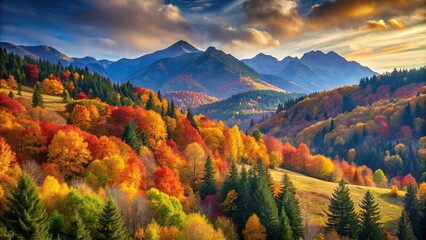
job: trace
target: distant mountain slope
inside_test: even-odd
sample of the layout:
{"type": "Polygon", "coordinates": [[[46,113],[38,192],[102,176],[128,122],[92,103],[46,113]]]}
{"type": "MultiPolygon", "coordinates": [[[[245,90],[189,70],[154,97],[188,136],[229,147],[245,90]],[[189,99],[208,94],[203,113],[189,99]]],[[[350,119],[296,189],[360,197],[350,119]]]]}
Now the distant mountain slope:
{"type": "Polygon", "coordinates": [[[179,108],[186,109],[187,107],[194,108],[198,107],[205,104],[209,104],[217,101],[218,99],[214,97],[208,95],[204,93],[199,92],[183,91],[175,91],[171,92],[165,93],[163,97],[169,101],[169,102],[173,101],[175,106],[179,108]]]}
{"type": "Polygon", "coordinates": [[[301,59],[291,57],[287,57],[280,61],[274,57],[260,53],[253,58],[241,60],[246,64],[258,72],[268,76],[265,80],[272,84],[287,90],[285,86],[289,86],[289,82],[297,84],[303,92],[310,92],[328,90],[344,85],[351,85],[357,83],[360,78],[374,75],[375,74],[372,70],[353,61],[348,61],[334,52],[330,52],[326,54],[320,51],[313,51],[305,53],[301,59]]]}
{"type": "Polygon", "coordinates": [[[264,81],[258,73],[231,55],[211,47],[203,53],[192,53],[181,55],[176,57],[161,59],[142,69],[128,79],[131,82],[149,88],[156,90],[160,90],[165,93],[175,91],[189,91],[202,92],[217,98],[224,98],[229,97],[235,94],[253,90],[267,90],[284,91],[264,81]]]}
{"type": "Polygon", "coordinates": [[[179,41],[165,49],[133,59],[128,59],[124,58],[117,61],[107,67],[107,71],[112,80],[117,81],[124,81],[128,78],[133,75],[139,70],[147,66],[160,59],[173,57],[185,54],[192,53],[198,53],[201,51],[185,41],[179,41]]]}
{"type": "Polygon", "coordinates": [[[302,94],[280,92],[268,90],[256,90],[234,95],[227,99],[213,103],[200,106],[194,109],[194,112],[203,114],[210,118],[224,121],[230,126],[237,123],[241,129],[247,129],[251,119],[257,121],[266,115],[270,115],[275,113],[278,104],[282,104],[291,99],[299,98],[302,94]]]}
{"type": "Polygon", "coordinates": [[[12,52],[21,56],[21,57],[28,56],[33,59],[37,60],[40,59],[46,60],[52,63],[56,63],[60,62],[64,65],[68,65],[74,60],[68,56],[52,47],[44,45],[36,46],[20,46],[13,44],[4,42],[0,42],[0,47],[5,48],[7,52],[12,52]]]}

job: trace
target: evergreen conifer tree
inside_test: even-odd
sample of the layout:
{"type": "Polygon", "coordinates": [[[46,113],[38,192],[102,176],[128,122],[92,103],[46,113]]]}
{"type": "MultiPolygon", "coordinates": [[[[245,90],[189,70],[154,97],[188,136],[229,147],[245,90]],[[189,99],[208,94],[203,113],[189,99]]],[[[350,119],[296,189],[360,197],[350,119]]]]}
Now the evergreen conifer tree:
{"type": "Polygon", "coordinates": [[[331,132],[335,127],[334,119],[332,119],[330,124],[330,128],[329,132],[331,132]]]}
{"type": "Polygon", "coordinates": [[[43,108],[44,106],[44,102],[42,94],[41,86],[39,82],[37,82],[34,87],[32,98],[32,105],[33,107],[37,107],[38,106],[43,108]]]}
{"type": "Polygon", "coordinates": [[[282,213],[280,219],[281,224],[282,240],[287,240],[300,239],[295,236],[293,236],[293,233],[290,224],[290,222],[286,214],[284,209],[282,209],[282,213]]]}
{"type": "Polygon", "coordinates": [[[5,205],[7,208],[1,220],[8,230],[12,232],[17,236],[24,239],[50,239],[49,232],[48,233],[49,227],[48,218],[44,207],[41,201],[38,193],[36,184],[29,174],[23,173],[18,179],[16,187],[12,188],[9,195],[6,195],[5,205]]]}
{"type": "Polygon", "coordinates": [[[18,84],[18,95],[21,96],[22,96],[22,86],[20,81],[18,84]]]}
{"type": "Polygon", "coordinates": [[[358,234],[358,225],[357,218],[356,214],[354,210],[354,204],[351,198],[349,189],[342,180],[339,185],[334,191],[328,208],[330,212],[327,212],[328,219],[326,223],[327,227],[326,228],[328,232],[335,230],[338,234],[345,237],[346,236],[350,238],[357,238],[358,234]]]}
{"type": "Polygon", "coordinates": [[[97,232],[97,239],[102,240],[100,239],[119,240],[125,240],[129,239],[126,228],[123,223],[121,214],[117,206],[110,196],[107,202],[103,209],[103,211],[99,217],[99,222],[97,232]]]}
{"type": "Polygon", "coordinates": [[[417,194],[416,187],[410,184],[407,189],[407,192],[404,198],[404,211],[406,212],[410,222],[411,222],[413,231],[417,239],[421,239],[421,234],[422,236],[421,229],[422,227],[420,209],[419,205],[419,201],[417,199],[417,194]]]}
{"type": "Polygon", "coordinates": [[[415,236],[414,235],[411,223],[408,216],[407,212],[404,210],[401,215],[401,217],[399,223],[398,231],[397,235],[399,240],[416,240],[415,236]]]}
{"type": "Polygon", "coordinates": [[[256,213],[259,217],[261,221],[262,225],[266,226],[268,239],[276,239],[280,238],[280,221],[277,206],[268,181],[266,174],[258,171],[257,182],[258,180],[257,188],[255,191],[253,196],[255,208],[254,208],[256,213]]]}
{"type": "Polygon", "coordinates": [[[68,232],[68,236],[70,239],[81,240],[91,240],[90,232],[86,229],[84,224],[80,216],[77,211],[76,211],[70,222],[70,227],[68,232]]]}
{"type": "Polygon", "coordinates": [[[216,194],[216,187],[215,172],[212,161],[210,156],[207,156],[207,159],[205,165],[204,171],[204,175],[202,179],[202,185],[200,190],[200,194],[202,198],[203,198],[208,195],[212,195],[216,194]]]}
{"type": "Polygon", "coordinates": [[[137,154],[139,150],[141,145],[141,144],[139,140],[138,133],[135,124],[132,122],[130,122],[125,126],[122,138],[122,140],[128,144],[137,154]]]}
{"type": "Polygon", "coordinates": [[[146,110],[153,110],[155,109],[155,105],[152,93],[150,93],[148,100],[145,107],[146,110]]]}
{"type": "Polygon", "coordinates": [[[193,115],[191,110],[188,106],[187,110],[187,114],[186,118],[190,121],[191,125],[198,131],[199,131],[198,126],[194,118],[194,115],[193,115]]]}
{"type": "Polygon", "coordinates": [[[402,124],[404,125],[411,126],[413,123],[413,115],[412,115],[410,103],[408,103],[404,110],[402,118],[402,124]]]}
{"type": "Polygon", "coordinates": [[[380,214],[379,207],[377,203],[375,203],[374,198],[370,192],[371,191],[367,191],[364,196],[360,205],[361,210],[360,211],[360,229],[359,238],[367,240],[384,239],[384,231],[382,225],[379,221],[380,221],[380,214]]]}
{"type": "Polygon", "coordinates": [[[237,168],[235,163],[233,162],[231,166],[229,174],[227,176],[224,181],[221,193],[221,201],[224,201],[229,191],[234,190],[238,191],[239,181],[239,177],[237,168]]]}

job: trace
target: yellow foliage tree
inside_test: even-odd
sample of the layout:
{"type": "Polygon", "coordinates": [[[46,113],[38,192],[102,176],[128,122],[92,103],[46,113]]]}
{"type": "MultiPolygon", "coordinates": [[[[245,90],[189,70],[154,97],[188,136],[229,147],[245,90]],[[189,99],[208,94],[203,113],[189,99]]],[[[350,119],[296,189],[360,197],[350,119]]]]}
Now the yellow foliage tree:
{"type": "Polygon", "coordinates": [[[15,152],[12,151],[10,146],[3,137],[0,137],[0,176],[1,176],[6,173],[9,169],[10,165],[16,162],[16,156],[15,152]]]}
{"type": "Polygon", "coordinates": [[[89,130],[91,127],[91,122],[90,113],[86,107],[87,106],[79,105],[75,105],[71,115],[71,119],[73,124],[83,130],[89,130]]]}
{"type": "Polygon", "coordinates": [[[165,123],[160,114],[156,113],[155,111],[149,110],[144,112],[137,117],[137,121],[136,123],[139,130],[145,133],[149,141],[150,145],[154,148],[156,148],[158,141],[163,140],[167,138],[167,127],[165,123]]]}
{"type": "Polygon", "coordinates": [[[89,150],[87,148],[88,144],[78,133],[74,131],[70,131],[66,133],[61,130],[54,136],[48,148],[48,162],[55,163],[58,165],[60,171],[63,175],[65,179],[70,179],[74,177],[81,176],[84,174],[84,166],[88,164],[91,159],[91,155],[89,150]]]}
{"type": "Polygon", "coordinates": [[[199,187],[203,174],[206,157],[204,149],[197,143],[194,142],[188,145],[185,150],[184,154],[187,160],[185,167],[181,173],[181,179],[182,183],[187,184],[191,184],[192,188],[199,187]]]}
{"type": "Polygon", "coordinates": [[[266,229],[260,222],[260,220],[256,214],[253,214],[248,220],[246,224],[245,228],[242,232],[245,240],[265,240],[266,238],[266,229]]]}
{"type": "Polygon", "coordinates": [[[220,230],[216,231],[212,225],[208,223],[208,220],[203,216],[197,213],[189,214],[187,221],[186,221],[182,231],[182,239],[185,240],[224,240],[225,238],[223,234],[220,230]]]}
{"type": "Polygon", "coordinates": [[[67,184],[65,183],[60,184],[56,178],[52,176],[48,175],[44,180],[39,190],[41,200],[49,213],[52,213],[58,206],[57,204],[67,196],[70,190],[67,184]]]}
{"type": "Polygon", "coordinates": [[[42,90],[44,94],[53,95],[57,96],[62,94],[64,90],[64,88],[61,82],[57,80],[53,79],[49,79],[47,78],[42,81],[42,90]]]}

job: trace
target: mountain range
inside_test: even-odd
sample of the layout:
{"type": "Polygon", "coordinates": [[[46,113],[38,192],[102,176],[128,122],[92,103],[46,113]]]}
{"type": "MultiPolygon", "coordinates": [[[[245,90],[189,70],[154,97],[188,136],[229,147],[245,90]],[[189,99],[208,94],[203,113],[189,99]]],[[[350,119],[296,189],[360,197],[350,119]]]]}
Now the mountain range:
{"type": "Polygon", "coordinates": [[[260,53],[253,58],[242,60],[245,64],[252,68],[262,75],[264,80],[276,86],[292,92],[305,92],[305,93],[318,91],[329,90],[344,85],[351,85],[358,82],[360,78],[376,74],[371,69],[365,67],[354,61],[348,61],[333,51],[326,53],[319,51],[311,51],[303,55],[300,59],[296,57],[286,57],[280,61],[272,56],[260,53]]]}
{"type": "Polygon", "coordinates": [[[22,56],[28,56],[36,60],[41,59],[55,63],[59,62],[66,66],[71,65],[83,68],[87,66],[89,70],[110,78],[116,82],[128,82],[155,90],[160,90],[164,93],[185,91],[194,92],[200,92],[219,99],[224,99],[236,94],[253,90],[267,90],[308,93],[330,89],[343,85],[357,84],[360,78],[376,74],[372,70],[353,61],[348,61],[334,52],[324,53],[320,51],[312,51],[303,55],[300,59],[296,57],[287,57],[281,60],[274,57],[260,53],[251,59],[240,60],[218,49],[211,47],[204,51],[199,50],[187,42],[181,40],[167,48],[133,59],[124,58],[117,61],[99,60],[92,57],[72,58],[50,46],[20,46],[9,43],[1,42],[0,47],[4,48],[9,52],[13,52],[22,56]]]}

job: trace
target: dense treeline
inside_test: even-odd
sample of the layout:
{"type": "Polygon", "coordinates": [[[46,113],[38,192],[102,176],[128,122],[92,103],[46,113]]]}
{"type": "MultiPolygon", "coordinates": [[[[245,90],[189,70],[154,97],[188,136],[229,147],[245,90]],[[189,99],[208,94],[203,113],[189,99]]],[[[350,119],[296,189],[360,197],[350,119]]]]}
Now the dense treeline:
{"type": "MultiPolygon", "coordinates": [[[[303,237],[305,233],[294,186],[285,175],[282,183],[273,182],[267,167],[284,166],[324,180],[344,181],[364,185],[378,185],[384,182],[383,172],[377,174],[365,166],[350,165],[345,162],[334,161],[322,155],[312,155],[305,143],[297,147],[256,131],[249,135],[239,130],[237,126],[229,128],[221,122],[215,122],[202,115],[196,115],[188,108],[185,113],[150,90],[139,87],[131,87],[116,96],[121,100],[128,93],[134,103],[129,106],[112,105],[99,100],[99,96],[92,95],[90,90],[78,92],[76,100],[68,99],[65,112],[59,113],[46,110],[40,104],[41,91],[64,89],[72,82],[62,75],[73,75],[79,86],[91,86],[84,83],[88,78],[83,74],[65,69],[59,73],[45,73],[48,78],[40,82],[38,66],[28,62],[21,70],[27,72],[26,84],[35,86],[33,102],[23,97],[0,94],[0,212],[1,216],[0,237],[16,239],[20,237],[32,239],[103,239],[108,236],[113,239],[126,239],[129,235],[136,239],[226,239],[238,239],[240,235],[247,239],[290,239],[303,237]],[[248,164],[241,171],[237,171],[237,163],[248,164]]],[[[11,76],[2,83],[10,88],[14,83],[11,76]]]]}

